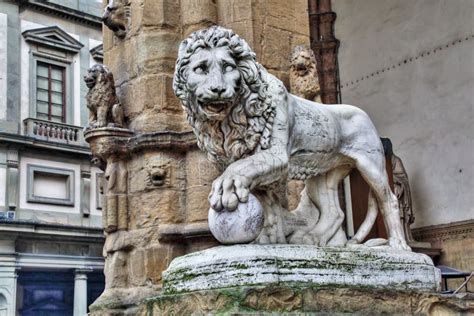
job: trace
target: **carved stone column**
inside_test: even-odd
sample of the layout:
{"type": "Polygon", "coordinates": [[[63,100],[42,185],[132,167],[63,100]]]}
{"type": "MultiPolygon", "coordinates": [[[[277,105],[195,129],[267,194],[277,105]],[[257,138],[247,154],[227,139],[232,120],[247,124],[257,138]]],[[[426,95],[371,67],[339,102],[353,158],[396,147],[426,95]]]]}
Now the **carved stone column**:
{"type": "Polygon", "coordinates": [[[75,275],[74,288],[74,303],[73,316],[82,316],[87,315],[87,273],[92,272],[92,269],[78,269],[74,271],[75,275]]]}
{"type": "Polygon", "coordinates": [[[16,211],[18,201],[19,179],[19,173],[18,164],[19,166],[18,149],[9,149],[7,153],[7,183],[8,189],[7,200],[8,210],[16,211]]]}

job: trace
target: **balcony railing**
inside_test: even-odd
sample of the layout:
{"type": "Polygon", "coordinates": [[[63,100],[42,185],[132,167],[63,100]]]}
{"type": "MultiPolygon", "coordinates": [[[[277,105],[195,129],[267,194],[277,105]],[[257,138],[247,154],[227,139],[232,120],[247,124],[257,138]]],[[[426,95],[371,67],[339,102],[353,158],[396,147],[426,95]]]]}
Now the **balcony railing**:
{"type": "Polygon", "coordinates": [[[80,146],[87,146],[84,140],[83,135],[83,131],[82,127],[61,123],[53,122],[39,119],[29,118],[24,120],[25,128],[25,133],[26,135],[40,140],[44,140],[52,142],[63,143],[80,146]]]}

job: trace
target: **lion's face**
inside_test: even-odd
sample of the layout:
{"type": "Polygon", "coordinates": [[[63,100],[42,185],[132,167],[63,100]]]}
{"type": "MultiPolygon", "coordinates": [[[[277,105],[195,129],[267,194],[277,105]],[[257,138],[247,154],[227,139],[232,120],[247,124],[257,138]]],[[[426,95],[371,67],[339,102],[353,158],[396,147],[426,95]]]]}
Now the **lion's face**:
{"type": "Polygon", "coordinates": [[[316,62],[314,55],[308,48],[304,48],[296,51],[293,55],[291,61],[291,66],[294,72],[298,75],[302,77],[309,73],[314,69],[316,62]]]}
{"type": "Polygon", "coordinates": [[[219,48],[201,49],[191,56],[188,68],[187,88],[190,94],[195,100],[195,106],[201,107],[197,112],[203,114],[207,119],[212,120],[222,121],[228,116],[237,100],[237,96],[239,91],[241,76],[234,59],[231,55],[228,48],[220,47],[219,48]]]}
{"type": "Polygon", "coordinates": [[[104,24],[108,26],[117,36],[122,37],[126,36],[126,32],[128,21],[128,13],[130,4],[128,0],[109,0],[102,17],[104,24]]]}
{"type": "Polygon", "coordinates": [[[107,79],[107,74],[108,76],[109,72],[105,67],[105,66],[98,64],[95,65],[88,69],[87,73],[84,77],[84,81],[86,85],[89,89],[93,88],[96,84],[96,83],[101,82],[107,79]]]}

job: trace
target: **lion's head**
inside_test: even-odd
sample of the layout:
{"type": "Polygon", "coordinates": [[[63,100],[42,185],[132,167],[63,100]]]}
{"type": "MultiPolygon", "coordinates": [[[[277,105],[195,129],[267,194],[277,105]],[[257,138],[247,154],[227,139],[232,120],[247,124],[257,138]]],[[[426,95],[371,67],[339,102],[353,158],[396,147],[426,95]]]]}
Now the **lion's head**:
{"type": "Polygon", "coordinates": [[[316,70],[316,59],[314,54],[311,48],[306,45],[300,45],[295,47],[292,53],[291,60],[291,70],[297,74],[302,77],[309,73],[314,73],[316,70]]]}
{"type": "Polygon", "coordinates": [[[84,77],[84,81],[86,85],[89,89],[91,89],[97,85],[95,84],[112,84],[113,86],[114,80],[112,72],[104,65],[102,64],[96,64],[94,65],[88,69],[87,73],[84,77]]]}
{"type": "Polygon", "coordinates": [[[109,0],[102,17],[103,22],[109,29],[113,31],[115,35],[121,38],[125,37],[130,18],[130,6],[131,4],[129,0],[109,0]]]}
{"type": "Polygon", "coordinates": [[[210,159],[218,163],[223,167],[260,149],[264,149],[270,147],[270,141],[274,110],[270,97],[267,93],[266,73],[263,67],[256,62],[255,54],[246,42],[232,31],[218,26],[213,27],[195,32],[182,42],[180,46],[174,77],[173,88],[175,93],[181,101],[187,113],[188,120],[197,137],[200,148],[206,151],[210,159]]]}

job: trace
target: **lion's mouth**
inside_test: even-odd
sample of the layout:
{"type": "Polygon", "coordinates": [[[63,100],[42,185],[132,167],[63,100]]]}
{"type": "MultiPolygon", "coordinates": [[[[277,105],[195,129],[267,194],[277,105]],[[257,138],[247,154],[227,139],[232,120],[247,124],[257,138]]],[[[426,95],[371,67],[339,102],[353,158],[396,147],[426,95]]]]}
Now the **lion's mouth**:
{"type": "Polygon", "coordinates": [[[87,87],[90,88],[94,86],[95,85],[95,81],[97,81],[93,78],[85,78],[84,80],[87,87]]]}
{"type": "Polygon", "coordinates": [[[200,102],[200,103],[203,109],[208,112],[211,113],[215,114],[219,114],[225,111],[225,109],[232,105],[230,101],[213,101],[211,102],[204,102],[206,103],[200,102]]]}

